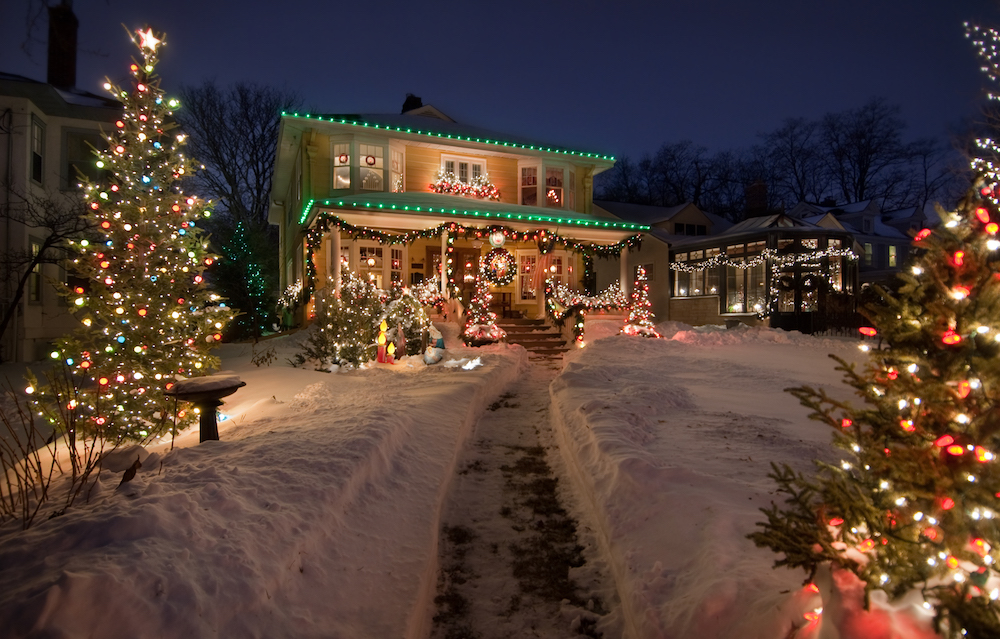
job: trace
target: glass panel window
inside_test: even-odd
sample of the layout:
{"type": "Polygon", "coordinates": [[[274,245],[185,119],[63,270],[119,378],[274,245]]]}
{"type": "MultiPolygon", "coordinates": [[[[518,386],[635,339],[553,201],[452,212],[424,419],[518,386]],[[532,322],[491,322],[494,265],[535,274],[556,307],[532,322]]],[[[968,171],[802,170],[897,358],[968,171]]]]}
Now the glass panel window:
{"type": "Polygon", "coordinates": [[[748,254],[760,253],[765,249],[766,245],[766,241],[758,241],[756,242],[752,242],[747,244],[746,249],[748,254]]]}
{"type": "Polygon", "coordinates": [[[362,190],[383,191],[383,178],[384,174],[383,157],[383,147],[376,145],[359,144],[359,160],[361,187],[362,190]]]}
{"type": "Polygon", "coordinates": [[[45,140],[45,127],[38,121],[33,119],[31,127],[31,177],[35,182],[42,183],[43,179],[43,163],[45,140]]]}
{"type": "Polygon", "coordinates": [[[675,271],[675,296],[689,296],[691,273],[684,271],[675,271]]]}
{"type": "Polygon", "coordinates": [[[390,278],[392,282],[401,282],[403,270],[404,254],[402,247],[394,247],[390,249],[390,278]]]}
{"type": "Polygon", "coordinates": [[[888,267],[897,267],[897,247],[894,245],[888,245],[888,267]]]}
{"type": "Polygon", "coordinates": [[[334,168],[333,189],[348,189],[351,185],[350,148],[350,144],[333,144],[333,164],[334,168]]]}
{"type": "Polygon", "coordinates": [[[719,295],[719,267],[713,267],[706,270],[706,294],[711,295],[719,295]]]}
{"type": "Polygon", "coordinates": [[[810,238],[806,239],[803,239],[802,242],[803,247],[809,249],[814,249],[814,250],[818,248],[818,239],[814,238],[810,238]]]}
{"type": "Polygon", "coordinates": [[[744,252],[744,244],[738,244],[736,245],[731,245],[727,246],[726,250],[726,254],[729,256],[742,255],[744,252]]]}
{"type": "Polygon", "coordinates": [[[693,260],[698,260],[702,259],[703,255],[703,251],[691,251],[690,254],[690,258],[693,260]]]}
{"type": "MultiPolygon", "coordinates": [[[[28,302],[41,302],[41,264],[36,264],[30,273],[27,288],[28,302]]],[[[41,241],[33,238],[30,241],[30,251],[32,258],[36,257],[39,253],[41,248],[41,241]]]]}
{"type": "Polygon", "coordinates": [[[720,253],[720,249],[716,248],[711,248],[713,249],[706,249],[705,252],[705,257],[708,258],[714,257],[719,255],[720,253]]]}
{"type": "Polygon", "coordinates": [[[545,183],[546,193],[546,206],[551,207],[563,207],[563,177],[564,171],[560,168],[546,168],[546,179],[545,183]]]}
{"type": "Polygon", "coordinates": [[[469,182],[469,162],[458,162],[458,177],[461,182],[465,183],[469,182]]]}
{"type": "Polygon", "coordinates": [[[747,271],[747,312],[762,312],[766,304],[766,294],[765,279],[766,265],[763,261],[751,267],[747,271]]]}
{"type": "Polygon", "coordinates": [[[732,313],[740,313],[745,312],[745,277],[746,273],[744,269],[734,265],[730,265],[726,267],[727,271],[727,292],[726,311],[732,313]]]}
{"type": "Polygon", "coordinates": [[[836,292],[843,292],[843,258],[839,257],[831,257],[829,260],[829,271],[828,271],[831,284],[831,289],[836,292]]]}
{"type": "Polygon", "coordinates": [[[864,264],[871,267],[873,259],[873,247],[871,243],[864,243],[864,264]]]}
{"type": "Polygon", "coordinates": [[[107,146],[99,133],[75,132],[66,132],[65,179],[65,188],[75,188],[84,179],[92,183],[99,183],[104,176],[104,172],[96,166],[95,149],[107,146]]]}
{"type": "Polygon", "coordinates": [[[383,248],[380,246],[359,246],[359,257],[358,272],[369,277],[376,287],[383,288],[383,248]]]}
{"type": "Polygon", "coordinates": [[[688,253],[678,253],[676,257],[676,261],[681,262],[686,262],[688,259],[688,253]]]}
{"type": "Polygon", "coordinates": [[[523,167],[521,170],[521,205],[535,206],[538,202],[537,193],[537,177],[538,169],[535,167],[523,167]]]}
{"type": "Polygon", "coordinates": [[[690,284],[690,290],[689,294],[695,296],[705,295],[704,279],[705,277],[705,269],[699,269],[691,273],[690,284]]]}
{"type": "Polygon", "coordinates": [[[404,156],[402,152],[391,150],[391,192],[404,192],[404,156]]]}
{"type": "Polygon", "coordinates": [[[840,248],[842,244],[840,239],[831,238],[827,240],[827,244],[829,248],[833,248],[838,249],[840,248]]]}
{"type": "Polygon", "coordinates": [[[533,251],[517,251],[518,271],[518,299],[522,301],[536,300],[535,290],[533,284],[534,272],[537,266],[537,253],[533,251]]]}

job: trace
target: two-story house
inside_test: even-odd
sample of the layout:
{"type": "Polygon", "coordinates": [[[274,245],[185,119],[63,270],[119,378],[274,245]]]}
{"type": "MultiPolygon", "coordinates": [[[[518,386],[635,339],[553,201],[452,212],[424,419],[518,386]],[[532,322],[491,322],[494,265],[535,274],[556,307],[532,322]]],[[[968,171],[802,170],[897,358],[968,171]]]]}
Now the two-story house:
{"type": "Polygon", "coordinates": [[[545,279],[550,278],[581,290],[597,287],[594,259],[616,258],[639,244],[639,233],[649,227],[616,219],[592,206],[593,176],[614,166],[612,157],[495,133],[463,124],[410,95],[401,114],[306,115],[290,113],[282,114],[268,220],[279,227],[283,287],[301,281],[307,297],[340,289],[341,266],[370,278],[380,287],[436,282],[444,296],[467,303],[483,260],[494,297],[504,300],[512,315],[543,317],[545,279]]]}
{"type": "Polygon", "coordinates": [[[54,248],[45,261],[30,272],[20,300],[16,301],[16,285],[23,276],[23,259],[42,250],[48,231],[25,212],[49,206],[70,210],[83,201],[75,194],[82,174],[94,179],[98,177],[93,149],[103,145],[102,128],[109,128],[121,114],[120,103],[76,88],[76,41],[77,19],[66,3],[49,8],[48,78],[43,82],[0,71],[0,241],[6,268],[0,290],[3,311],[11,307],[13,312],[0,340],[0,358],[4,361],[31,361],[45,356],[52,340],[70,331],[76,325],[62,299],[50,282],[67,278],[54,248]]]}

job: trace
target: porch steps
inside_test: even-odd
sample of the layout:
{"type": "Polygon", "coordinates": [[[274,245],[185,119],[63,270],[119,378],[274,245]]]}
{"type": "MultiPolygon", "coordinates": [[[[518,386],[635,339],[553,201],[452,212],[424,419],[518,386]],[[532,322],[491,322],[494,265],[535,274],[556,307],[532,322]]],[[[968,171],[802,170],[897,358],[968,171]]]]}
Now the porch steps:
{"type": "Polygon", "coordinates": [[[548,325],[545,320],[520,318],[505,318],[497,321],[497,325],[507,333],[507,342],[519,344],[531,353],[542,356],[558,356],[570,349],[559,330],[548,325]]]}

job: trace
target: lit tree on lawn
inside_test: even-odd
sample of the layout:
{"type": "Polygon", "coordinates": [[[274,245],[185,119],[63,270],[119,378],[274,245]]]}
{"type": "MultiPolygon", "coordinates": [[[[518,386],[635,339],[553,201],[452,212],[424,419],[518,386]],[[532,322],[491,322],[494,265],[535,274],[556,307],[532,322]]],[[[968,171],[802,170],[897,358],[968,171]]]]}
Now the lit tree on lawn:
{"type": "MultiPolygon", "coordinates": [[[[1000,283],[996,168],[990,160],[981,157],[972,163],[981,177],[952,214],[942,213],[943,226],[916,234],[916,256],[902,275],[904,284],[895,296],[882,291],[886,304],[868,309],[887,349],[874,351],[861,372],[836,357],[848,383],[865,404],[858,408],[806,386],[789,390],[813,411],[810,417],[833,428],[835,445],[845,453],[840,464],[819,464],[819,476],[813,479],[776,466],[772,475],[786,499],[785,505],[764,509],[767,519],[751,539],[784,555],[775,565],[797,566],[812,574],[825,562],[852,571],[865,583],[866,593],[879,588],[895,599],[916,589],[935,612],[936,629],[950,637],[1000,637],[1000,581],[994,567],[1000,548],[1000,464],[1000,283]]],[[[971,29],[992,80],[998,77],[996,53],[971,29]]],[[[981,140],[982,151],[994,158],[998,149],[992,141],[981,140]]],[[[988,32],[991,43],[997,42],[996,32],[988,32]]]]}
{"type": "Polygon", "coordinates": [[[37,406],[54,422],[104,430],[106,439],[145,439],[161,434],[171,425],[175,402],[163,395],[177,380],[209,373],[219,362],[208,353],[217,344],[233,313],[206,285],[202,272],[217,258],[207,252],[207,238],[198,226],[209,214],[203,202],[183,192],[179,182],[192,173],[192,161],[181,152],[185,136],[170,133],[176,100],[166,100],[153,73],[161,40],[149,29],[132,37],[143,58],[131,65],[132,84],[128,89],[105,84],[105,88],[123,103],[123,114],[107,137],[108,149],[98,153],[98,166],[110,172],[105,184],[86,184],[87,214],[93,217],[99,236],[71,242],[69,272],[79,281],[88,283],[65,292],[83,326],[57,343],[52,355],[63,367],[49,375],[49,383],[36,394],[37,406]]]}
{"type": "MultiPolygon", "coordinates": [[[[481,275],[477,275],[475,290],[466,310],[466,323],[462,335],[464,343],[471,345],[478,345],[500,341],[506,337],[506,332],[496,324],[496,314],[489,310],[489,305],[492,298],[488,283],[481,275]]],[[[484,265],[480,263],[480,272],[484,271],[484,265]]]]}
{"type": "Polygon", "coordinates": [[[624,334],[656,338],[661,337],[654,327],[652,319],[651,304],[649,300],[649,287],[644,267],[638,266],[629,308],[629,315],[621,331],[624,334]]]}

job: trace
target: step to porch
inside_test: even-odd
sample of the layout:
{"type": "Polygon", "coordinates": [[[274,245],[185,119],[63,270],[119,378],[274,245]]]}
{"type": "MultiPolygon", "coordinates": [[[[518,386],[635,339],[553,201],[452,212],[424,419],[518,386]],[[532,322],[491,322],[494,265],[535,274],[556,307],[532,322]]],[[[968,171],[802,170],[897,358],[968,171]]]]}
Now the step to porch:
{"type": "Polygon", "coordinates": [[[559,330],[547,324],[545,320],[521,318],[506,318],[497,321],[497,325],[507,333],[507,342],[521,345],[530,352],[542,356],[558,356],[570,349],[559,330]]]}

